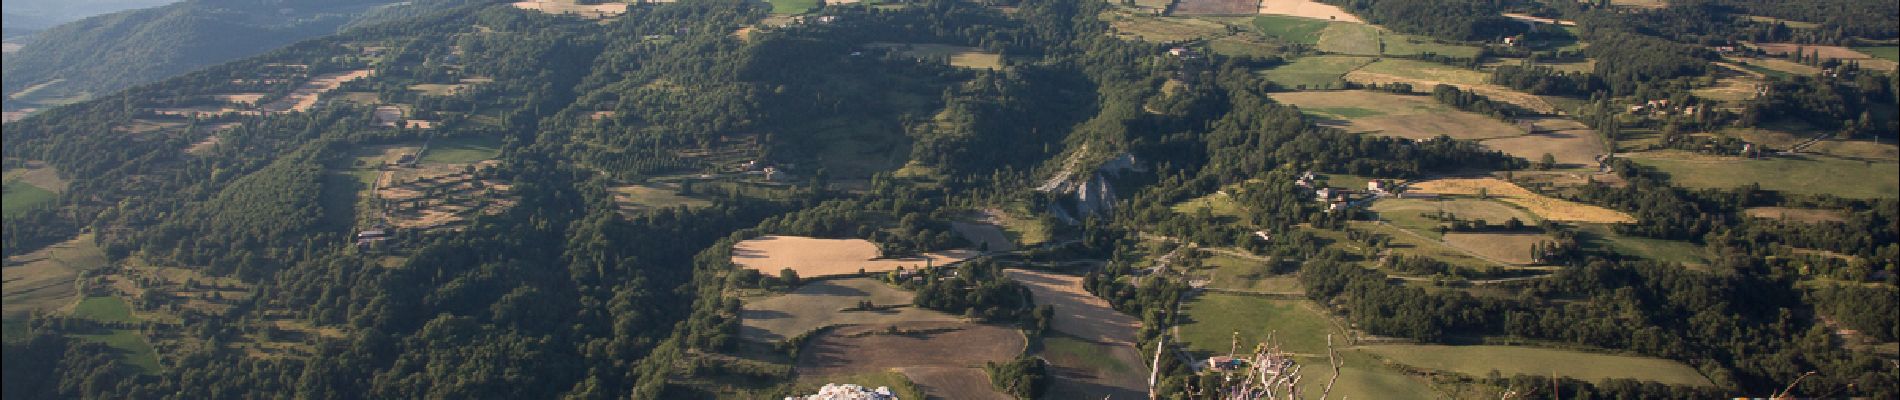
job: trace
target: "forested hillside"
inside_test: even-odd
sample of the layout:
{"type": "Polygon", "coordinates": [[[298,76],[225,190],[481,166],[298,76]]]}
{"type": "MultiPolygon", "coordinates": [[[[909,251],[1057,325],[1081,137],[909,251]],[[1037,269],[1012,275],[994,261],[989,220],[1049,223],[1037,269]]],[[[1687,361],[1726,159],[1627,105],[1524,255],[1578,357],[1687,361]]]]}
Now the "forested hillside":
{"type": "Polygon", "coordinates": [[[19,84],[82,73],[108,76],[69,87],[94,96],[4,125],[6,294],[4,398],[640,398],[787,398],[843,382],[919,398],[1232,398],[1267,398],[1251,371],[1272,369],[1293,398],[1693,398],[1793,396],[1891,398],[1899,394],[1899,151],[1900,72],[1871,55],[1821,43],[1885,41],[1854,16],[1747,2],[1692,2],[1647,8],[1601,2],[1339,0],[1331,18],[1273,15],[1182,40],[1143,40],[1156,24],[1191,30],[1240,18],[1163,16],[1150,4],[1084,0],[926,1],[803,5],[737,0],[619,3],[442,1],[428,9],[357,2],[190,0],[175,6],[90,19],[45,35],[45,58],[100,61],[83,71],[46,68],[19,84]],[[1773,36],[1800,43],[1751,42],[1779,29],[1736,10],[1842,32],[1773,36]],[[121,64],[143,52],[168,62],[130,68],[121,64]],[[184,65],[213,49],[231,61],[184,65]]]}
{"type": "Polygon", "coordinates": [[[33,99],[53,100],[97,96],[273,49],[299,40],[331,34],[370,12],[381,9],[432,9],[452,2],[427,2],[393,6],[391,1],[371,0],[327,1],[188,0],[165,6],[106,14],[55,26],[36,33],[31,43],[5,58],[4,85],[9,110],[33,106],[33,99]],[[29,96],[13,96],[34,87],[29,96]]]}

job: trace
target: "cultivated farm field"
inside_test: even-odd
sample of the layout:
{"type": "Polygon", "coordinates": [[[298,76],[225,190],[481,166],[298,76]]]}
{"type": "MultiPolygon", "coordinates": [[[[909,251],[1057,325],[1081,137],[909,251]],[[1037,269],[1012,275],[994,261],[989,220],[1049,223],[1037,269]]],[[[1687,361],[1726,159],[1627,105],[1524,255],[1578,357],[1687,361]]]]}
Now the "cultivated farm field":
{"type": "Polygon", "coordinates": [[[1483,220],[1493,224],[1501,223],[1515,217],[1527,225],[1535,224],[1538,220],[1532,215],[1524,211],[1494,200],[1456,197],[1442,197],[1431,199],[1407,198],[1386,198],[1375,202],[1368,208],[1377,213],[1379,219],[1400,227],[1432,237],[1438,238],[1435,228],[1445,223],[1427,218],[1423,214],[1435,214],[1442,212],[1462,220],[1483,220]]]}
{"type": "Polygon", "coordinates": [[[774,275],[787,268],[793,269],[802,277],[815,277],[854,274],[861,272],[886,272],[902,267],[909,269],[925,267],[927,262],[932,265],[941,266],[963,261],[976,255],[975,250],[955,250],[926,254],[922,256],[895,258],[880,258],[876,244],[863,239],[823,239],[806,237],[769,235],[740,242],[733,249],[732,262],[742,267],[760,271],[765,274],[774,275]]]}
{"type": "Polygon", "coordinates": [[[746,301],[740,315],[740,335],[743,339],[766,343],[781,341],[829,325],[854,324],[875,324],[922,321],[956,321],[957,317],[936,311],[908,306],[915,295],[873,278],[850,278],[816,281],[802,286],[790,293],[754,300],[746,301]],[[857,305],[860,300],[870,301],[874,306],[903,306],[881,311],[840,311],[857,305]]]}
{"type": "Polygon", "coordinates": [[[1582,123],[1566,118],[1532,118],[1526,120],[1534,124],[1539,130],[1535,133],[1479,141],[1486,146],[1511,155],[1533,161],[1540,160],[1543,154],[1551,154],[1557,163],[1556,169],[1583,169],[1594,170],[1597,166],[1597,157],[1608,153],[1608,149],[1597,132],[1582,123]]]}
{"type": "Polygon", "coordinates": [[[1780,156],[1764,159],[1744,159],[1736,157],[1715,157],[1671,151],[1632,153],[1625,156],[1644,165],[1654,167],[1669,175],[1673,184],[1695,188],[1732,188],[1752,183],[1760,184],[1763,189],[1802,194],[1827,194],[1850,198],[1890,198],[1900,194],[1900,166],[1893,162],[1857,161],[1824,156],[1780,156]]]}
{"type": "Polygon", "coordinates": [[[1456,372],[1474,376],[1484,376],[1495,370],[1506,376],[1523,374],[1543,376],[1553,374],[1588,381],[1617,378],[1655,381],[1670,384],[1702,386],[1711,385],[1710,381],[1690,366],[1675,361],[1646,357],[1600,354],[1566,350],[1516,346],[1374,345],[1367,347],[1369,351],[1398,363],[1424,368],[1456,372]]]}
{"type": "Polygon", "coordinates": [[[1423,140],[1442,135],[1449,135],[1455,139],[1481,140],[1524,135],[1523,131],[1515,126],[1487,116],[1456,110],[1427,96],[1413,96],[1362,90],[1349,91],[1303,92],[1274,93],[1270,96],[1278,102],[1296,105],[1305,113],[1332,120],[1321,124],[1356,132],[1423,140]]]}
{"type": "Polygon", "coordinates": [[[1374,61],[1374,57],[1348,56],[1311,56],[1298,58],[1287,64],[1259,72],[1269,81],[1286,88],[1310,89],[1326,89],[1343,87],[1344,77],[1349,73],[1374,61]]]}

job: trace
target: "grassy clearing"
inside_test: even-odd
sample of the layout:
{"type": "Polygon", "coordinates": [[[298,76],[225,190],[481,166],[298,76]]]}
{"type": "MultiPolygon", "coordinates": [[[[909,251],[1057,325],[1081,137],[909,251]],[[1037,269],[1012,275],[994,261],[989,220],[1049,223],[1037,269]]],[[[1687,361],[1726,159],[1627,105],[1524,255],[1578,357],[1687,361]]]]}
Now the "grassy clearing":
{"type": "Polygon", "coordinates": [[[1867,46],[1865,47],[1853,47],[1852,50],[1862,53],[1874,58],[1883,59],[1893,61],[1900,61],[1900,46],[1867,46]]]}
{"type": "Polygon", "coordinates": [[[680,195],[679,190],[640,185],[629,185],[609,188],[609,192],[613,193],[615,202],[625,209],[650,209],[669,208],[681,206],[689,208],[700,208],[710,206],[712,201],[680,195]]]}
{"type": "Polygon", "coordinates": [[[425,154],[420,158],[420,163],[433,164],[458,164],[469,163],[496,158],[499,154],[501,142],[500,137],[480,136],[460,137],[436,140],[429,144],[425,154]]]}
{"type": "Polygon", "coordinates": [[[1648,380],[1671,384],[1702,386],[1713,384],[1690,366],[1675,361],[1656,358],[1589,353],[1577,351],[1515,346],[1375,345],[1369,346],[1369,351],[1397,362],[1423,368],[1455,372],[1473,376],[1484,376],[1495,370],[1507,376],[1517,374],[1540,375],[1554,374],[1589,381],[1617,378],[1648,380]]]}
{"type": "Polygon", "coordinates": [[[1190,215],[1198,214],[1202,209],[1206,209],[1215,216],[1237,219],[1243,216],[1244,209],[1231,195],[1218,192],[1178,203],[1172,206],[1172,210],[1178,213],[1190,215]]]}
{"type": "Polygon", "coordinates": [[[771,6],[771,13],[784,15],[801,14],[813,11],[818,8],[821,2],[820,0],[766,0],[771,6]]]}
{"type": "Polygon", "coordinates": [[[1320,20],[1360,23],[1365,22],[1356,16],[1341,9],[1337,6],[1322,3],[1312,0],[1262,0],[1258,12],[1264,15],[1279,15],[1309,18],[1320,20]]]}
{"type": "Polygon", "coordinates": [[[132,314],[131,306],[120,298],[111,296],[94,296],[86,298],[76,305],[73,313],[74,317],[91,319],[103,322],[115,322],[130,323],[139,321],[132,314]]]}
{"type": "MultiPolygon", "coordinates": [[[[1241,343],[1262,343],[1270,332],[1287,351],[1309,355],[1323,355],[1326,350],[1326,335],[1341,333],[1332,326],[1328,317],[1321,314],[1305,301],[1269,299],[1262,297],[1214,293],[1206,293],[1183,305],[1183,310],[1189,322],[1178,327],[1178,336],[1190,350],[1207,354],[1225,354],[1230,351],[1231,341],[1235,332],[1239,332],[1241,343]]],[[[1335,340],[1343,340],[1344,336],[1337,334],[1335,340]]]]}
{"type": "Polygon", "coordinates": [[[1053,360],[1057,359],[1074,360],[1074,363],[1058,363],[1065,365],[1083,365],[1088,366],[1097,371],[1116,372],[1122,372],[1131,371],[1133,367],[1122,361],[1110,356],[1104,345],[1081,340],[1066,336],[1052,336],[1044,338],[1042,345],[1041,356],[1053,360]]]}
{"type": "Polygon", "coordinates": [[[1301,89],[1326,89],[1343,87],[1344,77],[1347,73],[1373,62],[1374,58],[1355,56],[1310,56],[1297,59],[1290,63],[1261,72],[1266,79],[1282,87],[1301,89]]]}
{"type": "Polygon", "coordinates": [[[71,336],[78,339],[103,343],[122,352],[122,360],[148,374],[154,374],[161,371],[157,355],[154,349],[135,330],[113,329],[106,333],[88,334],[76,334],[71,336]]]}
{"type": "Polygon", "coordinates": [[[1203,260],[1203,265],[1214,267],[1210,279],[1209,286],[1216,288],[1281,293],[1301,293],[1303,290],[1296,277],[1290,274],[1276,274],[1271,265],[1265,262],[1223,255],[1216,255],[1203,260]]]}
{"type": "Polygon", "coordinates": [[[1705,265],[1707,261],[1702,255],[1704,249],[1691,243],[1621,235],[1615,232],[1610,226],[1601,224],[1579,224],[1580,229],[1588,235],[1583,236],[1593,246],[1604,247],[1621,254],[1653,260],[1690,265],[1705,265]]]}
{"type": "Polygon", "coordinates": [[[1385,55],[1405,55],[1434,54],[1445,56],[1471,58],[1476,58],[1482,49],[1474,46],[1458,45],[1441,43],[1430,38],[1386,32],[1381,35],[1379,52],[1385,55]]]}
{"type": "Polygon", "coordinates": [[[1525,135],[1524,131],[1515,126],[1487,116],[1452,109],[1426,96],[1413,96],[1371,91],[1358,90],[1352,91],[1300,92],[1276,93],[1271,96],[1277,101],[1298,106],[1303,112],[1316,117],[1330,120],[1320,124],[1357,132],[1415,139],[1428,139],[1441,135],[1448,135],[1453,138],[1475,140],[1501,138],[1525,135]]]}
{"type": "Polygon", "coordinates": [[[21,180],[10,180],[5,183],[3,192],[0,192],[0,215],[7,217],[13,217],[32,209],[53,203],[57,198],[57,193],[44,189],[21,180]]]}
{"type": "Polygon", "coordinates": [[[1360,55],[1376,55],[1381,53],[1381,33],[1377,28],[1367,25],[1351,23],[1331,23],[1322,30],[1316,48],[1322,51],[1334,53],[1360,55]]]}
{"type": "Polygon", "coordinates": [[[910,257],[894,258],[881,257],[877,245],[869,241],[860,239],[825,239],[805,237],[770,235],[740,242],[734,246],[732,262],[742,267],[757,270],[767,274],[778,274],[782,269],[790,268],[798,272],[801,277],[811,277],[855,274],[861,271],[882,272],[900,268],[913,269],[932,265],[941,266],[962,261],[977,254],[972,250],[951,250],[910,257]]]}
{"type": "Polygon", "coordinates": [[[1314,45],[1319,44],[1322,38],[1322,32],[1329,28],[1330,22],[1306,18],[1275,15],[1265,15],[1254,18],[1252,25],[1261,33],[1268,36],[1276,37],[1291,43],[1314,45]]]}
{"type": "Polygon", "coordinates": [[[1699,188],[1731,188],[1756,182],[1764,189],[1801,194],[1827,194],[1849,198],[1891,198],[1900,192],[1900,165],[1890,162],[1857,161],[1821,156],[1789,156],[1751,160],[1732,158],[1699,157],[1675,152],[1649,152],[1632,154],[1628,157],[1644,165],[1656,168],[1669,175],[1672,183],[1681,186],[1699,188]]]}

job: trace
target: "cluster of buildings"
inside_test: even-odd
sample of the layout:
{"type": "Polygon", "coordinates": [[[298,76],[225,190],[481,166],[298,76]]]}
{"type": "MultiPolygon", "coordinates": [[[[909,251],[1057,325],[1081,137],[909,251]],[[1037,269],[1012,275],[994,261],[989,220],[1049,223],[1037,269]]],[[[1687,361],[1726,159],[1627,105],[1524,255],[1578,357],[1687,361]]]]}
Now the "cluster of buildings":
{"type": "MultiPolygon", "coordinates": [[[[1328,204],[1328,211],[1336,211],[1362,204],[1381,197],[1394,195],[1395,186],[1387,180],[1369,180],[1365,191],[1355,191],[1350,189],[1329,187],[1319,187],[1314,189],[1315,201],[1328,204]]],[[[1316,181],[1317,177],[1314,172],[1305,172],[1295,181],[1296,185],[1305,188],[1314,188],[1319,185],[1316,181]]]]}
{"type": "Polygon", "coordinates": [[[817,394],[804,396],[786,397],[785,400],[898,400],[897,396],[887,387],[882,386],[872,389],[854,384],[841,384],[829,383],[822,387],[817,394]]]}
{"type": "Polygon", "coordinates": [[[1676,114],[1689,115],[1697,112],[1697,106],[1671,106],[1669,100],[1665,99],[1659,99],[1657,100],[1649,100],[1642,104],[1637,104],[1629,106],[1629,113],[1636,114],[1653,113],[1657,115],[1667,115],[1676,114]]]}

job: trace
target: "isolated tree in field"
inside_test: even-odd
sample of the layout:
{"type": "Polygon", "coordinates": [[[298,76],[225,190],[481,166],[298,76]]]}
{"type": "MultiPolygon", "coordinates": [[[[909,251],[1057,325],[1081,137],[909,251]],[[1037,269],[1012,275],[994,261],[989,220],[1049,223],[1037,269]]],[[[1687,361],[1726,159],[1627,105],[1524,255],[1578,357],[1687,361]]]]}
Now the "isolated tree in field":
{"type": "Polygon", "coordinates": [[[1541,157],[1538,166],[1539,170],[1548,170],[1554,168],[1557,162],[1551,153],[1544,153],[1541,157]]]}
{"type": "Polygon", "coordinates": [[[790,286],[795,286],[799,284],[799,277],[797,273],[794,269],[788,267],[781,270],[779,274],[779,277],[781,281],[790,286]]]}

